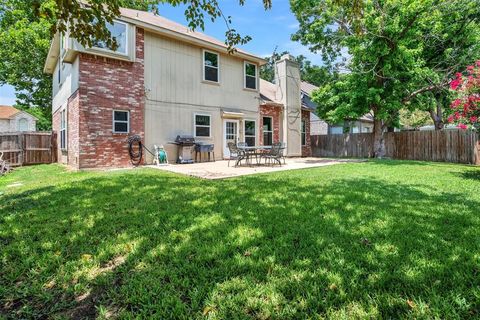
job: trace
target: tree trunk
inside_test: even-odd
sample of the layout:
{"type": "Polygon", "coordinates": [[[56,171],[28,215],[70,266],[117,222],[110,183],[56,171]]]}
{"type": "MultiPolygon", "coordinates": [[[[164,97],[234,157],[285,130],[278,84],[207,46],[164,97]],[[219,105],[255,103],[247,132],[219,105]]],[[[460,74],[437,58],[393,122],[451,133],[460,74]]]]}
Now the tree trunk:
{"type": "Polygon", "coordinates": [[[383,121],[378,119],[374,119],[374,157],[377,158],[381,158],[385,157],[386,151],[383,123],[383,121]]]}
{"type": "Polygon", "coordinates": [[[434,123],[435,130],[441,130],[444,128],[443,115],[442,101],[441,97],[436,96],[436,108],[434,109],[430,109],[429,112],[432,119],[434,123]]]}

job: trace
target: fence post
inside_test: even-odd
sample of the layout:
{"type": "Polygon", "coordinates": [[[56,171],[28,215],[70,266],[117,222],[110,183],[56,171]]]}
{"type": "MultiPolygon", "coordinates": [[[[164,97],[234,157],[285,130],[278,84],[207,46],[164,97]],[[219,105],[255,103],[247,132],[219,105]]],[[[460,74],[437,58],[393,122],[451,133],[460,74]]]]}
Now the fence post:
{"type": "Polygon", "coordinates": [[[20,150],[19,155],[18,161],[20,166],[23,166],[25,161],[25,143],[24,134],[22,131],[18,136],[18,145],[20,150]]]}

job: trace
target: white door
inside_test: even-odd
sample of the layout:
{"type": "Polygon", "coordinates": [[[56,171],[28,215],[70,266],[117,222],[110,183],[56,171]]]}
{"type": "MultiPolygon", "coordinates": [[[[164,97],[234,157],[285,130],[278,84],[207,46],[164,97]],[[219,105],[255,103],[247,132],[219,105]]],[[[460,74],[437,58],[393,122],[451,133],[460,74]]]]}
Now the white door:
{"type": "Polygon", "coordinates": [[[223,154],[224,158],[228,159],[230,155],[230,153],[228,147],[228,143],[230,142],[237,143],[239,140],[239,121],[237,120],[224,120],[223,125],[223,154]]]}

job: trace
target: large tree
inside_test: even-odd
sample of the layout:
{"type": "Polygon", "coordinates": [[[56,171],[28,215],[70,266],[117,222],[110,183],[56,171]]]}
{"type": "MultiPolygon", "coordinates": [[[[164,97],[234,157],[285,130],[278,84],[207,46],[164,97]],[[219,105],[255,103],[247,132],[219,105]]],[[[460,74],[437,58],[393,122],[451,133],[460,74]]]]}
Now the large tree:
{"type": "MultiPolygon", "coordinates": [[[[169,3],[175,6],[184,3],[187,7],[185,13],[191,29],[203,29],[205,19],[209,18],[213,20],[220,18],[224,21],[226,28],[225,41],[230,51],[234,52],[236,45],[245,43],[250,40],[250,35],[241,35],[231,27],[231,18],[224,16],[217,0],[204,0],[200,1],[184,0],[80,0],[73,1],[54,0],[0,0],[0,68],[0,85],[8,84],[14,87],[17,94],[16,105],[40,118],[39,129],[49,129],[51,125],[51,102],[52,96],[51,77],[43,73],[43,66],[46,59],[51,38],[57,32],[64,32],[68,29],[71,35],[84,45],[91,45],[92,38],[105,41],[110,47],[115,48],[116,43],[105,26],[119,15],[121,7],[155,11],[159,3],[169,3]]],[[[262,0],[266,9],[271,7],[271,0],[262,0]]],[[[246,0],[239,0],[239,5],[243,5],[246,0]]]]}
{"type": "Polygon", "coordinates": [[[346,49],[349,55],[345,67],[349,71],[340,80],[325,86],[313,97],[320,106],[320,113],[332,120],[357,117],[371,111],[374,115],[374,151],[377,158],[385,155],[384,131],[399,122],[399,111],[405,107],[405,99],[419,91],[428,92],[431,85],[422,86],[427,82],[421,80],[432,76],[431,65],[426,61],[425,44],[429,37],[443,37],[442,33],[446,24],[439,24],[439,20],[447,16],[459,16],[479,14],[478,0],[462,0],[451,1],[431,0],[358,0],[353,8],[350,1],[316,0],[291,0],[292,9],[300,23],[300,29],[294,36],[294,40],[299,40],[313,50],[321,52],[325,61],[330,63],[338,58],[346,49]]]}

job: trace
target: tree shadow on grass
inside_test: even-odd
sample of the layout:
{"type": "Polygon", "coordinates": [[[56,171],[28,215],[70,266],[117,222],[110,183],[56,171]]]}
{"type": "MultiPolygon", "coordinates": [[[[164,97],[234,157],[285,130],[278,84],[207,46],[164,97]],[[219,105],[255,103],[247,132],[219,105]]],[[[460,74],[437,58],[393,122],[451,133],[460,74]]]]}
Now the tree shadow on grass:
{"type": "Polygon", "coordinates": [[[452,315],[463,317],[478,314],[479,306],[475,299],[479,268],[471,253],[479,250],[477,233],[479,221],[474,212],[480,203],[465,198],[463,194],[430,192],[422,185],[400,185],[369,177],[359,178],[340,176],[329,181],[317,182],[304,173],[254,176],[220,181],[208,181],[148,171],[138,173],[85,179],[74,184],[31,190],[19,195],[5,197],[0,219],[6,227],[0,238],[4,244],[1,280],[5,293],[0,307],[3,314],[27,317],[44,317],[56,314],[73,318],[96,317],[102,312],[149,317],[201,318],[204,313],[217,318],[301,318],[317,314],[325,316],[376,316],[396,318],[409,315],[441,317],[452,315]]]}

